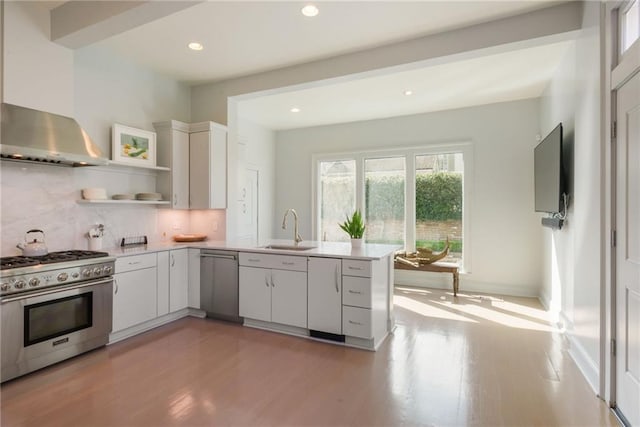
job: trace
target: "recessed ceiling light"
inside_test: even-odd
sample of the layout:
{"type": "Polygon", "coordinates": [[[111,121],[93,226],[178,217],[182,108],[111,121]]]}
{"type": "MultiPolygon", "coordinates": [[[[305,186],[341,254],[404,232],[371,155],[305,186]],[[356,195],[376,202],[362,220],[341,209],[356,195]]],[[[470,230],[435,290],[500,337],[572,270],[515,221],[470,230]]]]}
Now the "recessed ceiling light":
{"type": "Polygon", "coordinates": [[[296,107],[294,107],[290,109],[290,112],[295,113],[297,113],[301,111],[300,108],[296,107]]]}
{"type": "Polygon", "coordinates": [[[406,90],[402,93],[404,93],[404,95],[409,96],[413,94],[413,91],[411,90],[406,90]]]}
{"type": "Polygon", "coordinates": [[[201,43],[197,42],[192,42],[188,44],[188,47],[192,50],[196,51],[200,51],[203,50],[203,46],[201,43]]]}
{"type": "Polygon", "coordinates": [[[309,4],[308,4],[301,9],[301,13],[305,16],[310,17],[314,17],[319,14],[319,10],[315,5],[309,4]]]}

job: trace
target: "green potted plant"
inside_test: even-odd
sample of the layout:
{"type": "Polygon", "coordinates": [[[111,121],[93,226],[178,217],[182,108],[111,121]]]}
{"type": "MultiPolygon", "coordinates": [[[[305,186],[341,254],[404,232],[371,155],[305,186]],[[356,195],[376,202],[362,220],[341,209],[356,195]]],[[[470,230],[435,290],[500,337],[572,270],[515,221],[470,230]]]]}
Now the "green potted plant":
{"type": "Polygon", "coordinates": [[[366,228],[361,214],[359,210],[357,210],[350,216],[352,217],[347,216],[345,222],[339,225],[351,238],[352,247],[361,247],[363,239],[364,232],[366,228]]]}

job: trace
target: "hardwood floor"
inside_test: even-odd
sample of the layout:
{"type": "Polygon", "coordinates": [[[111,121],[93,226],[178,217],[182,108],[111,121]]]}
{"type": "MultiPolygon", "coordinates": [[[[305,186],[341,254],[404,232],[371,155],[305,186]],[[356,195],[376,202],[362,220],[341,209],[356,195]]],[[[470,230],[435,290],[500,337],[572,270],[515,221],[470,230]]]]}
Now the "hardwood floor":
{"type": "Polygon", "coordinates": [[[476,295],[462,292],[455,301],[450,292],[426,289],[396,288],[397,329],[375,353],[208,320],[186,318],[125,341],[92,352],[1,385],[1,426],[129,426],[296,425],[374,425],[501,426],[506,425],[575,426],[618,425],[603,401],[598,400],[569,357],[565,339],[551,327],[537,301],[533,299],[476,295]]]}

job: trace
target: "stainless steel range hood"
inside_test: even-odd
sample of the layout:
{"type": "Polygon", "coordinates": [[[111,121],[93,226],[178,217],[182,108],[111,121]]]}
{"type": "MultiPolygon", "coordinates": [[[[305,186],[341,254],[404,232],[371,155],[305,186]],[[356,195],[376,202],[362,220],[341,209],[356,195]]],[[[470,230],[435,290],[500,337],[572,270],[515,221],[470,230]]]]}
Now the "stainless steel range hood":
{"type": "Polygon", "coordinates": [[[107,165],[108,160],[74,119],[67,117],[9,104],[2,102],[1,111],[2,115],[0,137],[0,155],[3,160],[24,161],[63,166],[107,165]]]}

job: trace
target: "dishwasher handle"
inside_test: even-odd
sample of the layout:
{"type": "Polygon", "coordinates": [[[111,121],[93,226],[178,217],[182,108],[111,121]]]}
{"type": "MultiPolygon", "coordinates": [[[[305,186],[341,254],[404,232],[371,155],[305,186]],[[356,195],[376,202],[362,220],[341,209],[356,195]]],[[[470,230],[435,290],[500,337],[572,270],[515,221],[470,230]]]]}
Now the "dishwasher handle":
{"type": "Polygon", "coordinates": [[[208,254],[204,253],[206,254],[200,254],[200,257],[213,258],[226,259],[231,260],[235,260],[238,258],[234,255],[230,255],[214,254],[208,254]]]}

